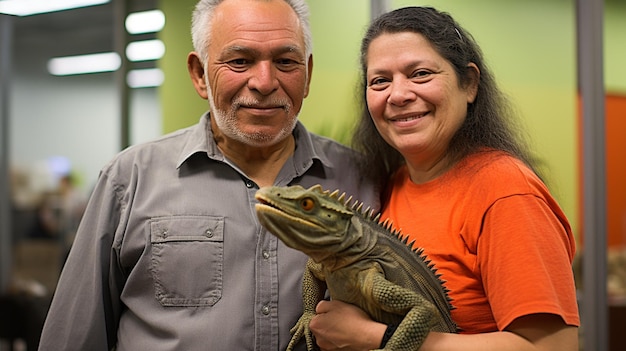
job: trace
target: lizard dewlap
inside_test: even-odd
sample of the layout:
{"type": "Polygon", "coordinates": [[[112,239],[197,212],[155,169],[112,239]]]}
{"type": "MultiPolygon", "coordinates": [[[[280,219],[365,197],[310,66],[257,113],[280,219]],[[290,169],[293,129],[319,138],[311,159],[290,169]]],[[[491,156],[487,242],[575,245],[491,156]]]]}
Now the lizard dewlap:
{"type": "Polygon", "coordinates": [[[430,331],[457,332],[457,328],[450,315],[451,305],[447,291],[432,265],[422,253],[421,249],[415,248],[386,222],[381,223],[369,209],[363,210],[360,203],[351,201],[337,191],[330,193],[317,185],[307,189],[300,186],[280,187],[263,187],[256,192],[256,199],[260,202],[256,206],[257,215],[262,225],[287,245],[308,255],[309,259],[303,277],[303,314],[292,330],[293,337],[289,345],[290,351],[304,335],[308,350],[315,350],[314,340],[308,326],[314,314],[317,303],[323,299],[327,288],[332,299],[354,304],[368,313],[371,318],[382,323],[399,325],[385,346],[385,350],[417,350],[430,331]]]}

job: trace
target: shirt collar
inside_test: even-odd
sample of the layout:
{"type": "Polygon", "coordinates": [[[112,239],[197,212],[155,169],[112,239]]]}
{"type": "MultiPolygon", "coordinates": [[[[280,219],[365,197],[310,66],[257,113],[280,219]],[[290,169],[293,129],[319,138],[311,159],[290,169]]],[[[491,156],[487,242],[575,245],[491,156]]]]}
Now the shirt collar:
{"type": "Polygon", "coordinates": [[[323,146],[320,142],[320,137],[315,137],[307,131],[304,125],[299,120],[293,132],[296,144],[296,148],[294,154],[294,165],[298,174],[299,175],[303,174],[306,170],[312,166],[314,160],[318,160],[320,162],[326,167],[331,167],[334,165],[323,151],[323,146]]]}
{"type": "Polygon", "coordinates": [[[207,112],[201,116],[199,123],[189,128],[187,137],[185,139],[185,143],[179,156],[176,166],[178,168],[196,153],[204,153],[208,155],[215,154],[215,151],[219,152],[213,140],[212,133],[209,124],[209,113],[207,112]],[[208,149],[211,148],[211,153],[208,149]]]}
{"type": "MultiPolygon", "coordinates": [[[[188,129],[188,135],[177,162],[177,169],[196,153],[204,153],[211,159],[219,161],[223,161],[225,158],[215,143],[210,125],[210,120],[209,111],[201,116],[199,123],[193,126],[188,129]]],[[[293,158],[295,170],[298,175],[304,174],[308,168],[312,166],[314,160],[319,160],[325,167],[332,167],[333,164],[323,152],[323,146],[318,137],[314,139],[299,120],[293,132],[295,140],[296,146],[293,158]]]]}

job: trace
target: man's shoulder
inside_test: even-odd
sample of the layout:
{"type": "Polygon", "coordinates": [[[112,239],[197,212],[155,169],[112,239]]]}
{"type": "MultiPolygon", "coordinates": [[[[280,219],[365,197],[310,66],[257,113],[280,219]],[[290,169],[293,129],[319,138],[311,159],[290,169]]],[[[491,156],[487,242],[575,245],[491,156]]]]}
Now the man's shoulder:
{"type": "Polygon", "coordinates": [[[335,154],[345,154],[351,157],[353,157],[356,153],[352,148],[333,139],[319,134],[309,132],[312,141],[315,148],[326,153],[335,154]]]}
{"type": "Polygon", "coordinates": [[[104,169],[108,169],[116,167],[129,167],[136,163],[148,164],[152,164],[156,162],[161,164],[170,162],[175,163],[188,141],[190,135],[196,126],[186,127],[163,135],[155,139],[132,145],[123,150],[117,154],[105,165],[104,169]]]}

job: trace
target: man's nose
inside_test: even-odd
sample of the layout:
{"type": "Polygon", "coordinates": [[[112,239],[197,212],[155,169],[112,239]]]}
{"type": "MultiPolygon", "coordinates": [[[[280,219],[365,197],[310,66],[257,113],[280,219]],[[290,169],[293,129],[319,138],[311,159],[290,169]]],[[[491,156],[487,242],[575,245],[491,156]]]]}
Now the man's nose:
{"type": "Polygon", "coordinates": [[[276,76],[276,72],[277,68],[269,61],[260,61],[256,63],[252,70],[252,74],[248,81],[248,89],[259,91],[258,92],[263,95],[268,95],[278,88],[279,84],[276,76]]]}

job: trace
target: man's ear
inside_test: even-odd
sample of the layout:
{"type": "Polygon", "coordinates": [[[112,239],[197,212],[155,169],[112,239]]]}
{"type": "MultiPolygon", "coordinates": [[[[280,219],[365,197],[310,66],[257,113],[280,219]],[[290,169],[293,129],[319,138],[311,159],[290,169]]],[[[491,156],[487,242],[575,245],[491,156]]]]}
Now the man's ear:
{"type": "Polygon", "coordinates": [[[307,80],[306,84],[304,97],[307,97],[309,93],[310,86],[312,73],[313,71],[313,55],[311,54],[308,59],[307,74],[307,80]]]}
{"type": "Polygon", "coordinates": [[[467,65],[468,75],[468,81],[466,87],[468,103],[473,103],[476,97],[478,89],[480,82],[480,71],[476,64],[471,62],[467,65]]]}
{"type": "Polygon", "coordinates": [[[208,99],[208,96],[206,83],[204,66],[199,56],[196,52],[190,52],[187,58],[187,66],[189,74],[195,89],[199,96],[204,99],[208,99]]]}

